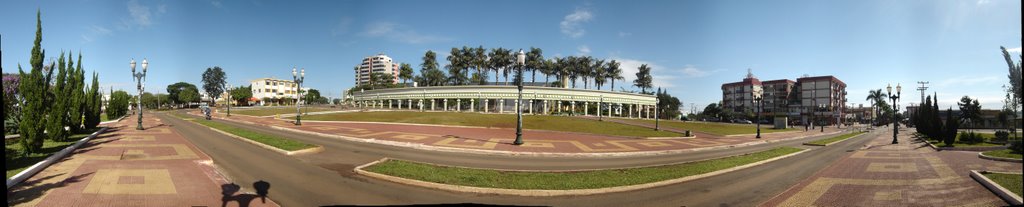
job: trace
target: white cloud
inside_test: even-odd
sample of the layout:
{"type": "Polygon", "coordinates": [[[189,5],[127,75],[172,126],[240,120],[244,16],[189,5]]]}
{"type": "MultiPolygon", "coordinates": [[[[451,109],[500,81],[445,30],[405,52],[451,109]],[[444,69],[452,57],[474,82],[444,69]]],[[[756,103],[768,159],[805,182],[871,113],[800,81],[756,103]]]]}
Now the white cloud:
{"type": "Polygon", "coordinates": [[[1017,47],[1015,48],[1009,48],[1006,50],[1010,53],[1021,53],[1022,51],[1022,47],[1017,47]]]}
{"type": "Polygon", "coordinates": [[[212,5],[217,8],[222,8],[222,6],[223,6],[221,1],[217,0],[214,0],[210,2],[211,4],[212,5]]]}
{"type": "Polygon", "coordinates": [[[573,38],[577,38],[582,36],[585,34],[585,30],[582,28],[581,23],[587,22],[593,18],[593,15],[591,11],[587,9],[576,9],[574,12],[564,17],[564,18],[560,23],[561,32],[566,35],[573,38]]]}
{"type": "Polygon", "coordinates": [[[112,31],[111,30],[104,27],[94,25],[89,28],[87,32],[81,35],[82,38],[84,42],[91,42],[95,40],[95,38],[97,38],[101,36],[111,35],[112,31]]]}
{"type": "Polygon", "coordinates": [[[700,69],[696,67],[693,65],[686,65],[685,67],[681,69],[681,72],[687,76],[688,77],[692,78],[705,77],[713,73],[717,72],[722,71],[721,69],[713,70],[706,70],[700,69]]]}
{"type": "Polygon", "coordinates": [[[147,26],[151,25],[151,16],[150,8],[146,6],[141,5],[137,0],[132,0],[127,2],[128,10],[132,18],[130,23],[135,24],[139,26],[147,26]]]}
{"type": "Polygon", "coordinates": [[[591,49],[586,45],[582,45],[577,48],[578,49],[578,53],[582,55],[586,55],[590,53],[591,51],[591,49]]]}
{"type": "Polygon", "coordinates": [[[451,38],[432,35],[421,34],[407,27],[407,26],[395,23],[382,21],[378,21],[367,25],[366,29],[362,34],[363,36],[372,37],[383,37],[395,41],[413,44],[440,42],[451,41],[451,38]]]}
{"type": "Polygon", "coordinates": [[[353,21],[353,19],[349,17],[343,17],[335,26],[331,31],[331,35],[334,36],[342,35],[348,33],[350,27],[353,21]]]}
{"type": "Polygon", "coordinates": [[[625,37],[633,35],[631,34],[633,33],[625,32],[620,31],[619,33],[618,31],[618,36],[621,37],[625,37]]]}
{"type": "Polygon", "coordinates": [[[659,87],[666,88],[671,88],[675,86],[673,83],[677,76],[671,74],[671,70],[666,67],[647,61],[624,58],[613,57],[609,60],[615,60],[620,62],[620,67],[622,70],[622,74],[623,79],[621,86],[617,80],[616,87],[631,88],[633,82],[636,78],[636,74],[639,70],[638,68],[645,63],[651,70],[651,75],[654,77],[652,83],[655,89],[659,87]]]}
{"type": "Polygon", "coordinates": [[[977,3],[977,5],[982,5],[991,3],[991,1],[989,0],[978,0],[977,3]]]}

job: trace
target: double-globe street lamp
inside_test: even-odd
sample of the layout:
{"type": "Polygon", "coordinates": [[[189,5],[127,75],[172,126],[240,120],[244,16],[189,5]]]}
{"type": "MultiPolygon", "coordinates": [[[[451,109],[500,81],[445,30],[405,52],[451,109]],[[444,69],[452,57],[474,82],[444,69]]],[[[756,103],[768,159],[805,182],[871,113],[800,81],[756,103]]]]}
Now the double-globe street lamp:
{"type": "Polygon", "coordinates": [[[141,73],[137,73],[135,69],[136,67],[136,61],[133,59],[131,59],[130,66],[133,77],[137,83],[138,97],[137,95],[138,109],[138,124],[136,130],[144,130],[142,123],[142,117],[143,119],[142,110],[142,106],[141,97],[143,93],[144,89],[145,78],[148,66],[148,60],[144,59],[142,62],[142,69],[141,73]]]}
{"type": "Polygon", "coordinates": [[[296,68],[294,66],[292,72],[293,75],[293,79],[296,84],[296,91],[295,89],[297,96],[296,103],[296,107],[297,113],[296,118],[295,125],[301,125],[301,101],[302,99],[301,86],[304,80],[304,68],[300,71],[302,72],[297,72],[296,68]]]}
{"type": "Polygon", "coordinates": [[[761,138],[761,130],[760,126],[761,118],[761,114],[763,110],[763,90],[755,90],[753,94],[753,99],[754,103],[757,108],[757,121],[756,119],[757,125],[756,138],[761,138]]]}
{"type": "Polygon", "coordinates": [[[225,84],[224,87],[225,89],[223,90],[227,92],[226,104],[227,106],[227,117],[230,117],[230,106],[233,101],[232,96],[231,98],[231,93],[230,88],[231,90],[231,85],[229,84],[225,84]]]}
{"type": "Polygon", "coordinates": [[[891,84],[888,84],[886,88],[890,100],[892,100],[893,112],[893,121],[892,121],[894,126],[893,131],[893,139],[892,144],[898,144],[897,138],[898,130],[898,124],[897,115],[898,111],[897,102],[900,97],[901,89],[901,87],[898,82],[896,89],[896,93],[895,96],[892,92],[892,88],[891,84]]]}
{"type": "MultiPolygon", "coordinates": [[[[819,125],[820,131],[820,132],[824,132],[824,128],[826,124],[824,120],[819,116],[819,121],[820,127],[819,125]]],[[[819,107],[819,111],[826,111],[827,114],[828,109],[826,104],[821,104],[817,107],[819,107]]]]}
{"type": "Polygon", "coordinates": [[[523,81],[523,70],[525,66],[525,53],[521,48],[516,55],[517,59],[516,63],[519,68],[517,71],[516,77],[518,81],[517,83],[518,95],[516,106],[517,120],[516,137],[513,143],[515,145],[523,145],[522,136],[522,108],[521,110],[522,101],[523,81]]]}

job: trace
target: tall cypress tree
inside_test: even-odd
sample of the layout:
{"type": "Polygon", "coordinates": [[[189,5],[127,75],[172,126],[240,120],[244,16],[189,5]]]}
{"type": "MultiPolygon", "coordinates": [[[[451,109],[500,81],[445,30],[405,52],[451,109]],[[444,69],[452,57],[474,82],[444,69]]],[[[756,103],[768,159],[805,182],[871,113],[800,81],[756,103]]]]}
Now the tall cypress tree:
{"type": "Polygon", "coordinates": [[[101,102],[99,91],[98,75],[95,71],[93,74],[92,82],[88,91],[85,96],[84,128],[88,129],[95,128],[99,124],[100,120],[101,102]]]}
{"type": "Polygon", "coordinates": [[[69,126],[71,132],[77,132],[81,130],[83,121],[84,108],[86,107],[84,100],[85,96],[84,89],[84,75],[81,66],[81,53],[80,51],[78,58],[77,64],[72,74],[73,78],[69,82],[72,87],[70,91],[70,96],[71,98],[69,112],[69,126]]]}
{"type": "Polygon", "coordinates": [[[45,101],[47,93],[43,76],[43,60],[45,57],[45,52],[41,47],[42,36],[41,21],[41,12],[37,9],[37,29],[33,47],[31,51],[31,57],[30,61],[31,69],[29,74],[24,73],[19,63],[19,73],[22,78],[19,89],[23,96],[24,100],[24,104],[21,115],[22,120],[19,127],[21,135],[19,142],[23,149],[25,154],[37,152],[41,149],[44,137],[43,116],[45,112],[45,101]]]}
{"type": "Polygon", "coordinates": [[[68,108],[69,97],[66,96],[67,81],[68,71],[63,51],[57,61],[58,73],[50,91],[53,101],[48,114],[46,132],[51,140],[56,141],[64,141],[68,135],[65,129],[67,125],[68,113],[68,108]]]}

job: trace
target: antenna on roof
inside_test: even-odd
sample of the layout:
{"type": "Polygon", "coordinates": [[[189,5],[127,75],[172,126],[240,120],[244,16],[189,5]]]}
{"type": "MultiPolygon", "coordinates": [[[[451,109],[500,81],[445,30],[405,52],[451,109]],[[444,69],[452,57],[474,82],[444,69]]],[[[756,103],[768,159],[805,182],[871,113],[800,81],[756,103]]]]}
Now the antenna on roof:
{"type": "Polygon", "coordinates": [[[748,68],[748,75],[747,73],[746,78],[754,78],[754,76],[752,74],[752,69],[750,68],[748,68]]]}

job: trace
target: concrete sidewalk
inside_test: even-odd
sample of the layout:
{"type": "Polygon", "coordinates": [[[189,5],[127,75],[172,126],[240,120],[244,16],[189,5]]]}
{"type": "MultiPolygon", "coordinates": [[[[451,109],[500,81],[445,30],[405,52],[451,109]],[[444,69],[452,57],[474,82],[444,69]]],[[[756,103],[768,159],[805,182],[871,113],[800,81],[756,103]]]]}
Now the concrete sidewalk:
{"type": "Polygon", "coordinates": [[[935,151],[911,137],[912,131],[900,131],[899,144],[892,145],[892,133],[884,133],[874,138],[867,148],[855,151],[767,202],[762,206],[1002,206],[1007,204],[984,187],[969,177],[970,170],[982,170],[1016,172],[1021,172],[1022,164],[979,159],[976,152],[946,151],[935,151]]]}
{"type": "Polygon", "coordinates": [[[144,131],[135,130],[137,119],[126,119],[107,125],[112,129],[87,143],[59,162],[45,169],[19,185],[7,190],[7,203],[11,206],[220,206],[224,204],[231,206],[278,206],[268,198],[265,203],[256,195],[239,192],[253,190],[252,184],[232,184],[213,167],[213,160],[158,119],[151,116],[144,118],[144,131]]]}
{"type": "MultiPolygon", "coordinates": [[[[306,121],[300,126],[293,125],[292,121],[262,117],[232,115],[228,120],[267,127],[276,127],[363,139],[384,140],[421,145],[462,149],[533,153],[621,153],[644,152],[661,152],[673,150],[696,150],[764,143],[787,139],[839,133],[835,130],[828,130],[824,133],[816,131],[767,135],[760,139],[755,139],[751,136],[708,136],[689,139],[642,139],[579,133],[536,130],[524,130],[523,138],[526,144],[518,146],[512,144],[515,137],[515,129],[427,125],[391,123],[349,122],[328,122],[306,121]]],[[[189,114],[199,117],[198,111],[190,109],[189,114]]],[[[216,119],[226,119],[222,114],[215,114],[216,119]]]]}

